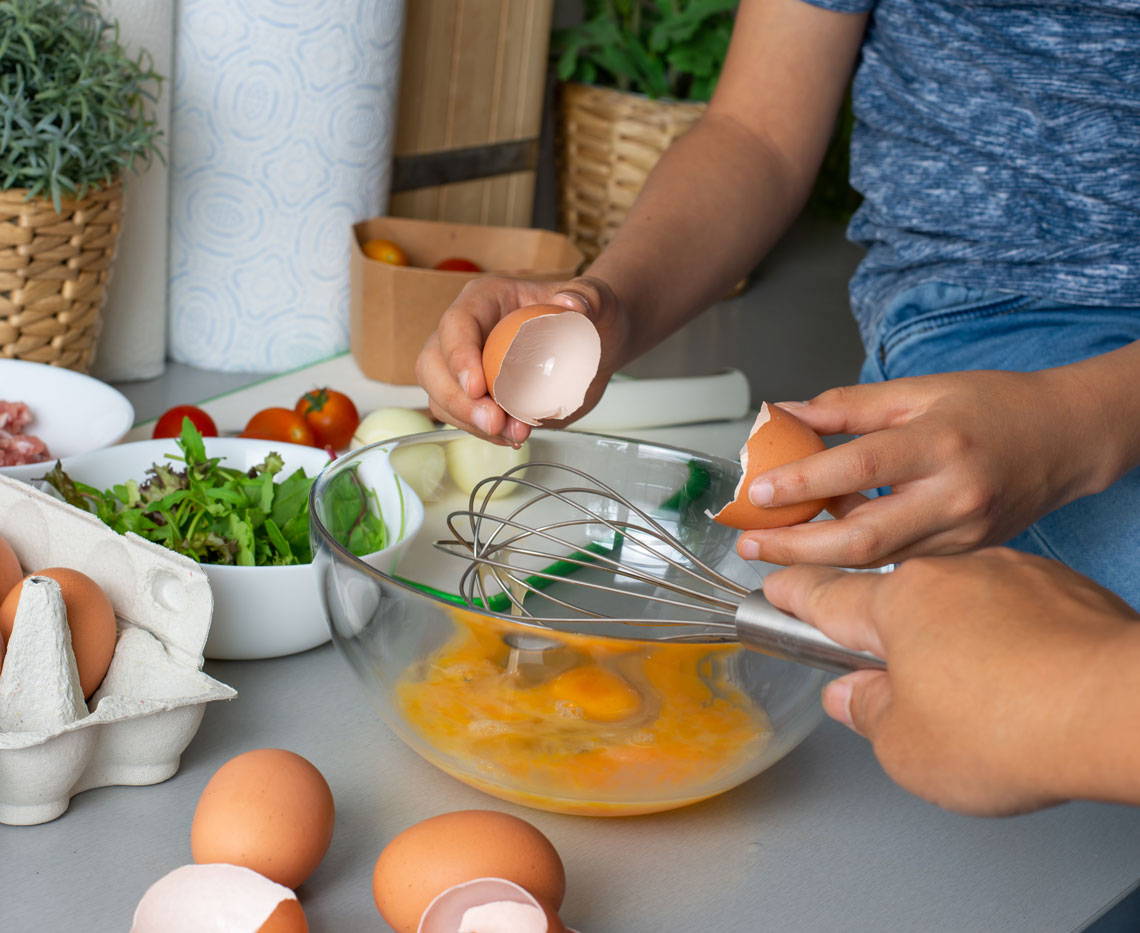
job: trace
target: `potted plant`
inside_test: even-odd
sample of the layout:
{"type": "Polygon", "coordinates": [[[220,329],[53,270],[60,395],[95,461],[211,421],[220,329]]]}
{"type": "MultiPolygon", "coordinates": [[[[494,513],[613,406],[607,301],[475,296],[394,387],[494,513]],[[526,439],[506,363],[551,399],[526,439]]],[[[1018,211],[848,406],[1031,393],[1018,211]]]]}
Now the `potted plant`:
{"type": "MultiPolygon", "coordinates": [[[[551,47],[561,88],[558,113],[561,225],[588,258],[594,258],[612,237],[660,155],[702,115],[715,88],[728,49],[738,0],[584,0],[584,17],[580,23],[553,33],[551,47]]],[[[845,108],[811,203],[817,212],[839,217],[850,214],[854,194],[847,184],[846,142],[850,127],[850,110],[845,108]]]]}
{"type": "Polygon", "coordinates": [[[160,79],[144,54],[132,58],[118,42],[117,26],[89,0],[0,0],[0,357],[19,358],[86,371],[94,353],[104,289],[108,280],[120,223],[122,174],[140,158],[147,160],[157,151],[158,128],[144,106],[155,99],[160,79]]]}

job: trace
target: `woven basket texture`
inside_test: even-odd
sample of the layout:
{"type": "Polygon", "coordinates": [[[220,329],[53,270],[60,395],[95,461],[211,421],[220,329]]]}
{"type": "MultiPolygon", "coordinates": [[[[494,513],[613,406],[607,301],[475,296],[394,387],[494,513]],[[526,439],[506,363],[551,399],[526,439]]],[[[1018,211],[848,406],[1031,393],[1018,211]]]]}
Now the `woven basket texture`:
{"type": "Polygon", "coordinates": [[[654,100],[636,94],[575,83],[562,84],[559,97],[559,222],[562,229],[590,260],[596,257],[612,238],[644,184],[646,178],[664,151],[693,125],[708,106],[700,102],[654,100]]]}
{"type": "Polygon", "coordinates": [[[104,298],[121,222],[122,186],[118,181],[89,191],[83,199],[62,202],[58,213],[49,198],[26,199],[27,191],[20,189],[0,190],[0,357],[50,364],[86,373],[94,359],[104,298]]]}

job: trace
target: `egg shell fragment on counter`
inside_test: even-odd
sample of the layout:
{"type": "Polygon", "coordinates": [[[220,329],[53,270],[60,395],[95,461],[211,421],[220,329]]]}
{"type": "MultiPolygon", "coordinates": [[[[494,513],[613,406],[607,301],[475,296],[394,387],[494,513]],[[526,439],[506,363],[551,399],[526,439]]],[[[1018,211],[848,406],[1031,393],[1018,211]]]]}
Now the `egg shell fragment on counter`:
{"type": "Polygon", "coordinates": [[[262,876],[248,868],[226,864],[183,865],[154,882],[146,891],[136,907],[130,933],[201,933],[205,931],[223,931],[227,933],[308,933],[308,925],[302,908],[293,891],[262,876]]]}
{"type": "Polygon", "coordinates": [[[441,814],[412,825],[393,838],[380,854],[373,871],[373,895],[381,915],[399,933],[416,933],[420,920],[431,902],[444,890],[480,878],[501,878],[520,886],[540,901],[557,911],[565,894],[566,881],[563,863],[549,839],[530,823],[506,813],[487,810],[463,810],[441,814]]]}
{"type": "Polygon", "coordinates": [[[741,530],[783,527],[811,520],[826,507],[828,499],[812,500],[785,506],[755,506],[749,499],[748,491],[753,481],[763,472],[824,450],[826,446],[812,428],[782,408],[764,402],[761,407],[740,454],[742,474],[731,500],[715,514],[708,513],[718,523],[741,530]]]}
{"type": "MultiPolygon", "coordinates": [[[[117,784],[140,785],[164,781],[178,771],[180,756],[198,729],[207,702],[237,696],[233,689],[202,673],[203,650],[209,627],[213,600],[206,576],[194,561],[133,535],[120,536],[95,517],[19,481],[0,475],[0,525],[22,568],[63,566],[79,570],[94,580],[110,600],[116,616],[117,639],[109,668],[99,687],[73,720],[30,729],[0,730],[0,822],[18,826],[46,822],[65,812],[72,796],[90,788],[117,784]]],[[[65,699],[80,685],[62,672],[63,637],[52,609],[40,628],[56,627],[56,645],[52,688],[65,699]]],[[[4,666],[4,676],[19,679],[29,676],[23,662],[8,658],[4,666]]]]}
{"type": "Polygon", "coordinates": [[[484,344],[482,359],[487,390],[497,404],[508,414],[522,422],[534,426],[547,419],[563,419],[582,407],[586,392],[597,373],[601,356],[601,341],[597,330],[586,315],[557,305],[536,305],[517,309],[504,316],[490,332],[484,344]]]}
{"type": "Polygon", "coordinates": [[[501,878],[480,878],[450,887],[435,897],[428,906],[420,921],[417,933],[564,933],[565,929],[553,908],[543,905],[540,901],[518,884],[501,878]]]}

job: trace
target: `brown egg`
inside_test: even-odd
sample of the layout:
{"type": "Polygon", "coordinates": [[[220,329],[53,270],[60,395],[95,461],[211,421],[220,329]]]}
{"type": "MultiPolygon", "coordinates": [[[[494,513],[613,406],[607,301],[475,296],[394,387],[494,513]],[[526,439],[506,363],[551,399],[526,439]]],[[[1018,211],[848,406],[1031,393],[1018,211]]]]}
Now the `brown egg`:
{"type": "Polygon", "coordinates": [[[808,521],[820,513],[828,503],[826,498],[784,506],[764,507],[752,505],[747,492],[755,478],[765,471],[824,450],[826,446],[814,430],[784,409],[764,402],[740,454],[742,476],[734,493],[734,498],[712,517],[719,523],[742,530],[780,527],[808,521]]]}
{"type": "Polygon", "coordinates": [[[499,406],[510,415],[527,424],[536,425],[542,420],[565,418],[582,406],[587,389],[597,373],[601,350],[600,338],[594,325],[584,314],[554,305],[536,305],[515,310],[503,317],[487,336],[482,355],[484,374],[488,391],[499,406]]]}
{"type": "Polygon", "coordinates": [[[185,865],[168,873],[149,887],[136,907],[130,933],[196,933],[207,930],[228,931],[232,933],[308,933],[308,925],[302,908],[292,891],[244,867],[222,864],[185,865]]]}
{"type": "MultiPolygon", "coordinates": [[[[59,584],[65,608],[72,645],[84,697],[89,699],[102,681],[109,667],[114,651],[117,633],[114,610],[110,601],[98,584],[84,573],[68,568],[54,567],[36,571],[33,575],[49,577],[59,584]]],[[[6,643],[10,640],[22,584],[22,580],[0,601],[0,635],[6,643]]]]}
{"type": "Polygon", "coordinates": [[[14,551],[7,541],[0,537],[0,601],[2,601],[9,591],[22,579],[24,575],[14,551]]]}
{"type": "Polygon", "coordinates": [[[397,933],[416,933],[420,919],[433,899],[448,888],[481,878],[497,878],[513,882],[556,911],[561,905],[565,892],[565,871],[559,855],[545,835],[526,821],[502,812],[483,810],[465,810],[442,814],[411,826],[392,839],[378,858],[373,872],[373,894],[380,913],[397,933]]]}
{"type": "Polygon", "coordinates": [[[191,847],[195,863],[226,863],[245,866],[286,887],[295,888],[313,873],[331,844],[336,814],[331,790],[320,771],[300,755],[281,749],[259,749],[240,754],[219,768],[204,788],[191,823],[191,847]]]}

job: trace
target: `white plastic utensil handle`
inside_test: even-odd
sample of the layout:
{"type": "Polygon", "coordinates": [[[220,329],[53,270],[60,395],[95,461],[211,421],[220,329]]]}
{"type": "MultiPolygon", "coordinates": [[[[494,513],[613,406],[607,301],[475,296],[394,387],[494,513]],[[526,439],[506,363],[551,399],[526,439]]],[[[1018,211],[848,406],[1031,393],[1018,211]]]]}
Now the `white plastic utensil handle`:
{"type": "Polygon", "coordinates": [[[576,430],[591,431],[660,427],[674,425],[744,418],[750,411],[750,387],[746,376],[740,370],[728,369],[714,375],[691,377],[637,379],[614,378],[610,383],[602,399],[594,409],[569,427],[576,430]]]}

